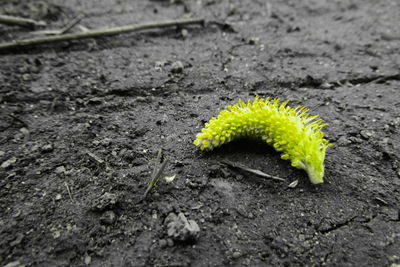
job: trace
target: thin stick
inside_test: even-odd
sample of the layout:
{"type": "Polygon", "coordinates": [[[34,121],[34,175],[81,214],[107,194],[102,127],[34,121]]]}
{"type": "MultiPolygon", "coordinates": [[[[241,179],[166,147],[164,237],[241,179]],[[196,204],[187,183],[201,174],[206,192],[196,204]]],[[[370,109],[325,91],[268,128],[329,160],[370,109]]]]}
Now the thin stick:
{"type": "Polygon", "coordinates": [[[97,30],[92,30],[85,32],[74,33],[55,36],[51,36],[38,38],[28,39],[4,43],[0,44],[0,50],[4,50],[14,48],[19,48],[34,45],[48,43],[52,43],[56,42],[74,40],[88,38],[98,37],[109,36],[130,32],[139,31],[147,29],[162,28],[173,26],[185,25],[196,24],[203,24],[205,20],[201,19],[188,19],[186,20],[181,20],[160,22],[156,22],[145,24],[138,24],[130,25],[119,27],[99,29],[97,30]]]}
{"type": "Polygon", "coordinates": [[[230,167],[240,169],[251,173],[262,177],[272,179],[281,181],[285,181],[286,180],[280,177],[267,174],[259,170],[249,168],[243,165],[242,165],[228,161],[224,160],[226,161],[220,161],[220,163],[227,165],[230,167]]]}
{"type": "Polygon", "coordinates": [[[70,188],[67,182],[65,180],[64,185],[65,185],[69,196],[71,201],[74,202],[70,188]]]}
{"type": "Polygon", "coordinates": [[[87,150],[86,149],[86,154],[92,158],[94,160],[101,165],[102,164],[104,163],[104,160],[103,160],[99,157],[93,153],[87,150]]]}
{"type": "Polygon", "coordinates": [[[0,23],[6,24],[9,25],[16,25],[24,27],[33,28],[39,26],[44,26],[48,25],[44,22],[42,21],[37,21],[30,19],[23,18],[5,15],[0,15],[0,23]]]}
{"type": "Polygon", "coordinates": [[[29,128],[29,125],[24,121],[16,116],[12,114],[9,114],[7,115],[16,121],[20,123],[27,128],[29,128]]]}
{"type": "Polygon", "coordinates": [[[152,178],[153,179],[156,175],[157,170],[157,166],[161,163],[162,155],[162,149],[159,149],[158,153],[157,151],[157,155],[154,162],[154,168],[151,176],[152,178]]]}
{"type": "Polygon", "coordinates": [[[49,109],[49,112],[52,113],[54,112],[56,104],[58,103],[56,102],[60,99],[57,97],[55,97],[52,102],[49,109]]]}
{"type": "Polygon", "coordinates": [[[144,194],[142,199],[145,199],[147,196],[150,190],[154,187],[161,177],[162,174],[168,162],[168,159],[165,159],[160,167],[156,173],[154,170],[155,175],[152,178],[152,179],[149,184],[144,194]]]}
{"type": "Polygon", "coordinates": [[[56,30],[49,30],[37,31],[33,32],[33,34],[40,35],[59,35],[64,34],[67,32],[80,22],[85,16],[82,14],[80,14],[71,21],[64,27],[62,29],[56,30]]]}
{"type": "Polygon", "coordinates": [[[61,31],[60,34],[65,34],[67,32],[80,22],[85,16],[86,15],[81,14],[80,13],[77,17],[67,24],[64,28],[59,31],[61,31]]]}

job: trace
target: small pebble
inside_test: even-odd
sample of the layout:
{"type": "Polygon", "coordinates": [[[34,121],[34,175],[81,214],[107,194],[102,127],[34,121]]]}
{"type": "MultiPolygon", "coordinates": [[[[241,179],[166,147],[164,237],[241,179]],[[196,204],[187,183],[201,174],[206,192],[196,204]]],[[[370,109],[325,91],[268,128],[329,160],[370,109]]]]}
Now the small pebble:
{"type": "Polygon", "coordinates": [[[251,45],[253,45],[259,42],[259,38],[255,37],[251,37],[253,38],[249,38],[248,43],[251,45]]]}
{"type": "Polygon", "coordinates": [[[41,147],[41,152],[47,153],[53,151],[53,149],[54,149],[52,144],[47,144],[41,147]]]}
{"type": "Polygon", "coordinates": [[[101,140],[98,142],[102,145],[106,147],[110,145],[111,141],[111,139],[109,138],[105,138],[101,140]]]}
{"type": "Polygon", "coordinates": [[[363,140],[354,136],[352,136],[347,139],[350,141],[352,142],[350,143],[357,143],[355,144],[360,143],[363,142],[361,141],[363,140]]]}
{"type": "Polygon", "coordinates": [[[32,80],[32,75],[27,73],[22,75],[22,79],[25,81],[29,81],[32,80]]]}
{"type": "Polygon", "coordinates": [[[235,251],[234,253],[233,251],[232,257],[235,259],[237,259],[241,257],[242,255],[239,251],[235,251]]]}
{"type": "Polygon", "coordinates": [[[390,126],[387,124],[385,124],[383,128],[383,129],[385,132],[389,132],[390,130],[390,126]]]}
{"type": "Polygon", "coordinates": [[[347,146],[351,144],[352,142],[352,141],[348,139],[344,136],[342,136],[337,140],[337,144],[340,146],[347,146]]]}
{"type": "Polygon", "coordinates": [[[92,208],[91,207],[92,210],[101,211],[108,209],[112,207],[117,203],[118,199],[117,195],[112,193],[106,192],[101,196],[93,201],[92,208]]]}
{"type": "Polygon", "coordinates": [[[156,61],[155,64],[155,68],[161,70],[162,68],[163,67],[164,67],[167,62],[165,61],[156,61]]]}
{"type": "Polygon", "coordinates": [[[102,216],[100,218],[100,223],[106,225],[110,225],[114,223],[116,219],[116,216],[114,212],[110,210],[105,212],[104,212],[102,216]]]}
{"type": "Polygon", "coordinates": [[[84,259],[85,264],[88,265],[91,263],[91,256],[90,255],[86,255],[84,259]]]}
{"type": "Polygon", "coordinates": [[[184,39],[186,39],[188,35],[188,30],[184,29],[182,29],[181,34],[184,39]]]}
{"type": "Polygon", "coordinates": [[[55,169],[55,173],[59,174],[64,173],[65,175],[66,171],[66,170],[64,166],[59,166],[55,169]]]}
{"type": "Polygon", "coordinates": [[[188,177],[185,181],[185,183],[189,188],[194,189],[198,188],[202,185],[201,184],[191,180],[188,177]]]}
{"type": "Polygon", "coordinates": [[[168,246],[170,247],[174,246],[174,241],[172,239],[168,238],[167,241],[168,246]]]}
{"type": "Polygon", "coordinates": [[[370,138],[374,136],[374,133],[370,131],[366,130],[361,130],[360,132],[361,138],[362,136],[365,140],[369,140],[370,138]]]}
{"type": "Polygon", "coordinates": [[[186,242],[187,241],[193,241],[198,238],[200,233],[200,229],[197,223],[193,220],[188,220],[184,214],[180,212],[177,216],[175,213],[169,213],[165,221],[167,228],[167,233],[170,238],[176,241],[186,242]]]}
{"type": "Polygon", "coordinates": [[[183,73],[184,67],[182,62],[181,61],[177,61],[173,63],[172,64],[171,72],[174,73],[179,74],[183,73]]]}
{"type": "Polygon", "coordinates": [[[53,238],[57,239],[58,238],[61,236],[61,232],[58,230],[56,230],[53,232],[52,233],[53,238]]]}
{"type": "Polygon", "coordinates": [[[161,248],[165,248],[168,244],[167,240],[163,239],[160,239],[159,241],[159,245],[161,248]]]}
{"type": "Polygon", "coordinates": [[[10,167],[16,163],[17,159],[16,157],[11,157],[11,158],[5,161],[1,164],[1,168],[4,168],[5,169],[10,167]]]}
{"type": "Polygon", "coordinates": [[[92,144],[96,146],[100,144],[100,141],[99,140],[95,140],[91,142],[93,143],[92,144]]]}
{"type": "Polygon", "coordinates": [[[335,86],[331,83],[324,81],[326,82],[324,82],[319,86],[323,89],[330,89],[334,87],[335,86]]]}
{"type": "Polygon", "coordinates": [[[135,98],[135,101],[141,103],[139,102],[143,103],[149,100],[148,99],[148,98],[141,96],[139,96],[135,98]]]}

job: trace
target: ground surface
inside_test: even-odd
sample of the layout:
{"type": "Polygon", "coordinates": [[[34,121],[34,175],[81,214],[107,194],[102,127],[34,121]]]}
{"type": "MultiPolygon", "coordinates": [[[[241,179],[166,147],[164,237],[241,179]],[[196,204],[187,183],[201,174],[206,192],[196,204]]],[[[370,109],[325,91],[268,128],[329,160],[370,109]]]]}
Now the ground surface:
{"type": "MultiPolygon", "coordinates": [[[[355,0],[351,1],[271,1],[209,0],[187,1],[103,0],[95,1],[1,1],[0,13],[45,20],[52,29],[60,28],[82,11],[88,15],[79,25],[94,28],[193,17],[198,17],[218,23],[127,34],[114,37],[52,44],[14,51],[3,51],[0,57],[0,235],[0,266],[13,266],[382,266],[400,263],[400,166],[398,153],[400,146],[400,50],[400,1],[355,0]],[[227,145],[211,153],[201,153],[191,143],[203,124],[227,105],[257,95],[290,99],[292,107],[301,103],[330,123],[324,131],[334,145],[327,151],[325,183],[320,186],[311,186],[304,172],[293,168],[271,148],[259,142],[241,141],[227,145]],[[180,242],[169,237],[165,220],[170,212],[181,213],[199,225],[201,231],[192,241],[180,242]],[[170,185],[161,180],[144,202],[139,202],[149,181],[159,149],[170,161],[164,174],[177,176],[170,185]],[[218,165],[218,160],[229,160],[285,178],[285,182],[273,181],[218,165]],[[296,179],[300,182],[294,189],[287,186],[296,179]]],[[[33,36],[28,29],[0,25],[0,41],[33,36]]]]}

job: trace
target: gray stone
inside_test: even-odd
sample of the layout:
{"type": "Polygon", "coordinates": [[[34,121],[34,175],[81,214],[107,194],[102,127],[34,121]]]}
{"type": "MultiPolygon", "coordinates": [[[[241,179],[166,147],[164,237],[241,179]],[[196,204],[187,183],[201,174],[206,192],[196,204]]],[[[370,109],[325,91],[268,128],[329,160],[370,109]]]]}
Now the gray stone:
{"type": "Polygon", "coordinates": [[[361,137],[362,137],[366,140],[368,140],[375,135],[374,132],[366,130],[361,130],[360,133],[361,137]]]}
{"type": "Polygon", "coordinates": [[[174,213],[169,213],[165,221],[167,228],[167,235],[175,241],[185,242],[189,241],[193,241],[197,239],[200,233],[200,229],[197,223],[193,220],[188,220],[182,212],[177,215],[174,213]]]}
{"type": "Polygon", "coordinates": [[[337,144],[340,146],[347,146],[351,144],[352,142],[352,141],[348,139],[344,136],[342,136],[337,140],[337,144]]]}
{"type": "Polygon", "coordinates": [[[241,257],[242,255],[240,251],[235,251],[232,253],[232,257],[235,259],[237,259],[241,257]]]}
{"type": "Polygon", "coordinates": [[[92,210],[101,211],[111,208],[117,203],[117,195],[107,192],[95,200],[93,205],[92,206],[92,210]]]}
{"type": "Polygon", "coordinates": [[[188,33],[189,34],[187,29],[182,29],[181,34],[184,39],[185,39],[188,37],[188,33]]]}
{"type": "Polygon", "coordinates": [[[53,149],[54,149],[52,144],[45,144],[47,145],[43,145],[41,148],[41,152],[44,152],[45,153],[53,151],[53,149]]]}
{"type": "Polygon", "coordinates": [[[62,166],[58,166],[55,170],[55,173],[60,174],[64,173],[65,175],[66,171],[66,168],[65,167],[61,165],[62,166]]]}
{"type": "Polygon", "coordinates": [[[182,73],[184,68],[183,63],[181,61],[177,61],[173,63],[172,64],[171,72],[174,73],[182,73]]]}
{"type": "Polygon", "coordinates": [[[111,225],[115,222],[116,218],[116,214],[111,210],[107,210],[109,211],[105,211],[100,218],[100,223],[104,225],[111,225]]]}
{"type": "Polygon", "coordinates": [[[168,243],[166,239],[160,239],[159,241],[159,245],[162,249],[163,248],[167,247],[168,243]]]}
{"type": "Polygon", "coordinates": [[[28,81],[32,80],[32,75],[27,73],[26,73],[22,75],[22,79],[25,81],[28,81]]]}
{"type": "Polygon", "coordinates": [[[1,168],[4,168],[5,169],[10,167],[16,163],[17,159],[16,157],[11,157],[11,158],[5,161],[1,164],[1,168]]]}
{"type": "Polygon", "coordinates": [[[174,246],[174,241],[172,239],[168,238],[167,241],[167,245],[170,247],[174,246]]]}

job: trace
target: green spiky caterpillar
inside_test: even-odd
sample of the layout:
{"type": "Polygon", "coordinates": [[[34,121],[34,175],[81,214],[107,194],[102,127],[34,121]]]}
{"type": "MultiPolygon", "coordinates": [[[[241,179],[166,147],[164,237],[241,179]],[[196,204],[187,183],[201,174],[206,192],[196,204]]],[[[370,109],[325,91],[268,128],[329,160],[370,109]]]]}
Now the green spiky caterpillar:
{"type": "Polygon", "coordinates": [[[197,136],[194,144],[202,150],[211,150],[235,139],[244,138],[260,138],[274,147],[277,151],[282,152],[281,159],[290,160],[292,166],[306,171],[310,180],[313,184],[323,183],[325,151],[332,144],[328,144],[328,140],[324,139],[324,133],[320,130],[327,125],[317,116],[310,116],[307,109],[299,105],[294,109],[286,105],[288,101],[284,102],[280,105],[280,99],[274,99],[270,102],[270,98],[262,99],[257,96],[252,103],[249,99],[247,104],[241,100],[237,104],[230,106],[225,110],[221,111],[217,118],[213,117],[205,126],[197,136]]]}

